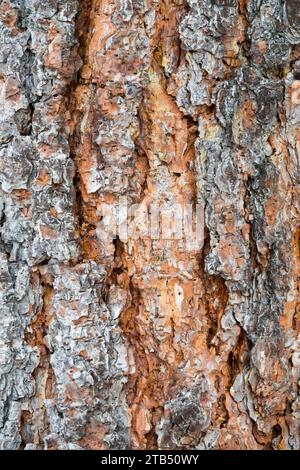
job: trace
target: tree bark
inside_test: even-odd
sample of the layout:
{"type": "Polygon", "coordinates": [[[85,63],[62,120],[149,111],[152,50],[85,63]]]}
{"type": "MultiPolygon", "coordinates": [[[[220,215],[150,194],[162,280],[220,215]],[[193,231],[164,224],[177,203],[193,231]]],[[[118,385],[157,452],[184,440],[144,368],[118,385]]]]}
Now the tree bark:
{"type": "MultiPolygon", "coordinates": [[[[0,448],[12,449],[299,449],[300,398],[298,385],[300,365],[299,266],[300,44],[300,15],[297,0],[0,0],[0,98],[1,102],[0,151],[1,212],[0,275],[0,448]],[[204,222],[197,225],[196,242],[172,236],[156,236],[143,219],[158,211],[160,224],[181,215],[180,208],[204,207],[204,222]],[[114,211],[121,203],[136,209],[126,220],[114,211]],[[135,231],[121,232],[127,220],[134,221],[135,231]]],[[[192,218],[184,220],[184,228],[191,228],[192,218]]]]}

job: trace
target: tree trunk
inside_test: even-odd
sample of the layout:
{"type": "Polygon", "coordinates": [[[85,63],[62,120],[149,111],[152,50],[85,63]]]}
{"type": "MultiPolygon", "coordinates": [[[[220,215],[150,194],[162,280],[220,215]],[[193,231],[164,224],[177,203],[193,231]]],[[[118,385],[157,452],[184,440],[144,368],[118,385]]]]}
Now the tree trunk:
{"type": "Polygon", "coordinates": [[[0,81],[1,93],[0,158],[1,203],[0,286],[0,448],[8,449],[299,449],[300,401],[298,387],[300,362],[299,335],[299,231],[300,79],[300,13],[298,0],[0,0],[0,81]]]}

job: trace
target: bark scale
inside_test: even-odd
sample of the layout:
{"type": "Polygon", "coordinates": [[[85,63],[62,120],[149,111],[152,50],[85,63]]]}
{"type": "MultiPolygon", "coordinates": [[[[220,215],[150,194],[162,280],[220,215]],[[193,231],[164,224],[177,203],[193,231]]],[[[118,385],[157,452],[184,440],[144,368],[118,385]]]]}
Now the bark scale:
{"type": "Polygon", "coordinates": [[[298,387],[300,363],[299,336],[299,233],[300,75],[300,14],[296,0],[0,0],[0,181],[1,185],[0,304],[0,447],[4,449],[299,449],[300,400],[298,387]],[[138,207],[139,221],[151,206],[167,212],[181,204],[205,205],[205,242],[191,249],[177,239],[158,240],[148,232],[135,239],[117,237],[108,212],[122,198],[138,207]]]}

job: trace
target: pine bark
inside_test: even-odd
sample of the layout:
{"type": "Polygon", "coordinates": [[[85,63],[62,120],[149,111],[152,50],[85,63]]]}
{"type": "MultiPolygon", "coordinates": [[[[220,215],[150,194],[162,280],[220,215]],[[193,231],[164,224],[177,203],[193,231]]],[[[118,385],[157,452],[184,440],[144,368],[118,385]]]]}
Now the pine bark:
{"type": "Polygon", "coordinates": [[[0,449],[299,449],[300,399],[298,386],[300,365],[299,262],[300,48],[300,13],[298,0],[0,0],[0,194],[1,220],[0,269],[0,449]],[[190,248],[174,239],[154,240],[149,233],[127,240],[115,234],[107,212],[122,198],[137,205],[140,216],[152,206],[168,211],[178,204],[204,205],[204,243],[190,248]]]}

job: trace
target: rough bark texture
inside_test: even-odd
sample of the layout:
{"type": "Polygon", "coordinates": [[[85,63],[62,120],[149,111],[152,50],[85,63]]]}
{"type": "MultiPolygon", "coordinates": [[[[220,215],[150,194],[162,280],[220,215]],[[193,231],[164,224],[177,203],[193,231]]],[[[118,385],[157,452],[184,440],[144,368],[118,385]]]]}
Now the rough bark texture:
{"type": "Polygon", "coordinates": [[[300,364],[299,311],[299,231],[300,80],[300,12],[298,0],[0,0],[0,178],[1,186],[0,303],[0,447],[4,449],[156,449],[299,449],[300,398],[298,385],[300,364]],[[186,249],[176,240],[154,240],[147,236],[125,241],[115,237],[105,211],[122,196],[146,210],[152,203],[167,209],[181,203],[205,203],[205,242],[202,248],[186,249]]]}

